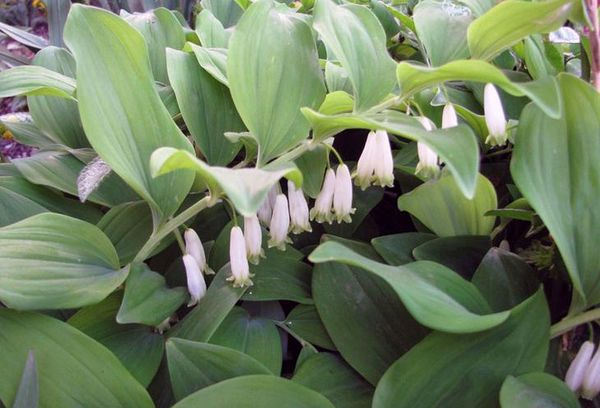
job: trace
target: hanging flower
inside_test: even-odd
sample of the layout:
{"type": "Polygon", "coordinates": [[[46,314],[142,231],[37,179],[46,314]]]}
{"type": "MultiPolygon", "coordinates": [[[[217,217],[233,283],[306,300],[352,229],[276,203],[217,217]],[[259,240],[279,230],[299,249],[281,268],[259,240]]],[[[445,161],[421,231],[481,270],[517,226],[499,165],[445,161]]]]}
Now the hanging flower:
{"type": "Polygon", "coordinates": [[[336,176],[333,169],[328,169],[325,175],[322,188],[317,197],[314,206],[310,211],[310,219],[320,223],[325,222],[332,223],[333,216],[332,211],[334,192],[336,180],[336,176]]]}
{"type": "Polygon", "coordinates": [[[487,83],[484,89],[484,111],[486,124],[488,128],[489,134],[486,140],[486,143],[492,146],[502,146],[506,144],[508,136],[506,125],[506,120],[501,100],[497,90],[492,83],[487,83]]]}
{"type": "Polygon", "coordinates": [[[294,234],[299,234],[305,231],[311,232],[312,230],[309,219],[309,211],[307,202],[302,189],[297,189],[294,182],[288,180],[288,190],[289,212],[291,224],[291,229],[294,234]]]}
{"type": "Polygon", "coordinates": [[[246,248],[247,257],[249,261],[254,264],[258,264],[261,257],[264,257],[264,252],[262,248],[262,232],[257,215],[254,215],[250,217],[244,217],[244,233],[246,248]]]}
{"type": "MultiPolygon", "coordinates": [[[[418,142],[417,145],[417,149],[419,160],[415,170],[415,174],[420,175],[426,179],[437,178],[440,172],[440,169],[438,163],[438,155],[424,143],[418,142]]],[[[434,124],[427,117],[418,117],[416,118],[428,132],[434,130],[434,124]]]]}
{"type": "Polygon", "coordinates": [[[188,307],[196,304],[205,294],[207,289],[203,274],[198,264],[193,256],[189,254],[185,254],[183,257],[183,261],[186,273],[188,291],[190,294],[190,299],[188,303],[188,307]]]}
{"type": "Polygon", "coordinates": [[[444,129],[458,126],[458,118],[454,107],[452,103],[447,103],[444,107],[442,115],[442,128],[444,129]]]}
{"type": "Polygon", "coordinates": [[[354,182],[358,186],[363,190],[370,186],[373,178],[373,174],[375,170],[375,163],[377,159],[376,154],[377,143],[376,140],[375,132],[371,131],[368,135],[362,152],[357,163],[356,174],[354,182]]]}
{"type": "Polygon", "coordinates": [[[593,400],[600,392],[600,347],[595,353],[594,357],[590,361],[585,370],[581,391],[582,397],[589,400],[593,400]]]}
{"type": "Polygon", "coordinates": [[[258,211],[258,218],[264,225],[268,226],[272,217],[272,213],[275,202],[277,195],[281,193],[281,189],[279,184],[275,184],[271,189],[268,194],[265,200],[262,204],[258,211]]]}
{"type": "Polygon", "coordinates": [[[290,223],[290,219],[288,207],[288,202],[286,196],[283,194],[279,194],[276,198],[272,216],[269,228],[270,238],[268,242],[268,248],[275,247],[281,250],[285,250],[285,245],[287,242],[291,242],[287,235],[289,230],[290,223]]]}
{"type": "Polygon", "coordinates": [[[233,286],[236,287],[252,286],[251,275],[249,271],[245,239],[242,231],[239,226],[235,226],[231,229],[230,236],[230,249],[229,247],[231,276],[227,280],[233,282],[233,286]]]}
{"type": "Polygon", "coordinates": [[[340,164],[337,168],[336,172],[333,199],[333,212],[338,223],[345,222],[349,223],[352,222],[351,218],[351,214],[354,214],[355,210],[352,206],[353,194],[351,176],[348,167],[344,164],[340,164]]]}
{"type": "Polygon", "coordinates": [[[565,382],[570,389],[574,392],[578,392],[583,384],[585,374],[591,359],[594,352],[594,343],[586,341],[580,348],[576,356],[570,365],[565,376],[565,382]]]}
{"type": "Polygon", "coordinates": [[[210,268],[207,263],[204,249],[201,241],[195,230],[191,229],[187,229],[184,233],[184,238],[185,242],[186,252],[194,258],[200,269],[203,273],[208,275],[215,273],[210,268]]]}
{"type": "Polygon", "coordinates": [[[386,131],[382,130],[377,130],[375,134],[376,146],[374,176],[374,184],[383,187],[387,186],[389,187],[393,187],[394,179],[394,162],[388,135],[386,131]]]}

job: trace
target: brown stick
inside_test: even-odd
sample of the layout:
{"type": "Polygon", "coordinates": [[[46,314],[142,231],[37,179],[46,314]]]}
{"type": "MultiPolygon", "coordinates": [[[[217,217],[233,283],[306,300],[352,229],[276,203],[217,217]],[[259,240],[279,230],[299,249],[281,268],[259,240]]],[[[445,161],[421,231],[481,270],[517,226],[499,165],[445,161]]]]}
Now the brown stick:
{"type": "Polygon", "coordinates": [[[591,70],[591,81],[596,90],[600,92],[600,26],[598,14],[598,0],[585,0],[586,10],[591,24],[588,36],[589,36],[591,56],[590,54],[591,70]]]}

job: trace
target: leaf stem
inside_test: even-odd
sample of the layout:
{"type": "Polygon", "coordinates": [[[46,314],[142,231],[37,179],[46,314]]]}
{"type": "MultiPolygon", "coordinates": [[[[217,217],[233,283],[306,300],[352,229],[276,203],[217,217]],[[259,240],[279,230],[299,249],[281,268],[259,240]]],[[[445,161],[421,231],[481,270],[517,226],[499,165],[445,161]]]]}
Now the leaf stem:
{"type": "Polygon", "coordinates": [[[600,308],[595,308],[582,313],[571,317],[567,317],[559,322],[551,326],[550,333],[551,339],[559,336],[567,332],[580,325],[600,319],[600,308]]]}

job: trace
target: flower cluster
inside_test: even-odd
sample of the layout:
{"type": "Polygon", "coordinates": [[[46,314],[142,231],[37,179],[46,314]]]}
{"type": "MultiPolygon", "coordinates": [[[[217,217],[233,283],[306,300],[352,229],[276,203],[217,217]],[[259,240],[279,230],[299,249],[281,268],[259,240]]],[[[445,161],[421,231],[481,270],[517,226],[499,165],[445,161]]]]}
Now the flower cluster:
{"type": "Polygon", "coordinates": [[[570,389],[576,393],[580,393],[583,398],[590,400],[594,399],[600,392],[600,348],[594,355],[595,344],[587,340],[581,347],[571,364],[565,376],[565,382],[570,389]]]}
{"type": "Polygon", "coordinates": [[[310,210],[310,219],[320,223],[327,222],[331,224],[334,218],[338,223],[345,222],[351,222],[351,215],[356,211],[352,206],[353,195],[352,186],[352,179],[348,167],[344,164],[340,164],[335,171],[332,168],[327,170],[321,190],[316,198],[314,207],[310,210]]]}
{"type": "Polygon", "coordinates": [[[204,274],[215,274],[208,266],[204,249],[201,241],[196,232],[192,229],[188,229],[184,232],[185,248],[186,252],[183,256],[183,261],[186,273],[188,291],[190,294],[190,300],[187,306],[193,306],[206,294],[207,286],[204,278],[204,274]]]}
{"type": "Polygon", "coordinates": [[[384,187],[393,187],[394,177],[393,170],[394,166],[392,153],[387,132],[378,129],[376,132],[371,131],[368,135],[365,145],[357,164],[355,180],[355,184],[364,190],[372,184],[384,187]]]}

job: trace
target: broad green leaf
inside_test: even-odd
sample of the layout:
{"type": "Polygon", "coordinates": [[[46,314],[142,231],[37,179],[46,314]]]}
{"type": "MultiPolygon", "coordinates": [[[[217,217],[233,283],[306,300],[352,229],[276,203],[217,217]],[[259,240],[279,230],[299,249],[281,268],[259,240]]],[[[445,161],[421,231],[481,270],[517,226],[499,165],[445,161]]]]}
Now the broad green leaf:
{"type": "Polygon", "coordinates": [[[353,94],[355,99],[354,112],[363,112],[381,102],[392,90],[395,84],[394,75],[395,63],[388,53],[386,47],[386,34],[376,16],[366,7],[353,4],[337,5],[330,0],[317,0],[315,5],[313,26],[332,54],[328,55],[329,60],[339,60],[343,69],[347,72],[354,90],[353,94]]]}
{"type": "MultiPolygon", "coordinates": [[[[350,95],[352,95],[354,91],[352,83],[350,79],[346,70],[336,64],[326,60],[325,69],[325,78],[327,87],[329,92],[326,98],[333,93],[340,91],[342,91],[350,95]]],[[[354,101],[352,98],[349,111],[353,110],[354,101]]]]}
{"type": "Polygon", "coordinates": [[[313,149],[308,151],[303,154],[294,161],[303,176],[303,190],[305,194],[312,198],[316,198],[321,189],[328,161],[329,153],[328,149],[322,145],[318,145],[313,149]]]}
{"type": "Polygon", "coordinates": [[[600,147],[600,140],[589,135],[595,135],[600,127],[600,95],[588,84],[568,74],[560,74],[559,80],[564,108],[564,116],[558,120],[550,118],[534,105],[527,106],[521,115],[511,167],[511,173],[520,191],[547,226],[561,254],[576,292],[571,306],[572,312],[584,310],[587,306],[600,302],[600,277],[596,269],[600,262],[600,252],[597,248],[600,213],[595,192],[600,191],[600,163],[596,157],[600,147]]]}
{"type": "Polygon", "coordinates": [[[171,337],[166,343],[166,347],[170,378],[174,395],[178,401],[198,390],[231,378],[255,374],[272,374],[267,368],[255,359],[239,351],[227,347],[199,342],[195,342],[171,337]]]}
{"type": "MultiPolygon", "coordinates": [[[[426,261],[416,262],[402,266],[391,266],[370,260],[335,242],[326,242],[313,251],[309,258],[313,263],[336,262],[364,269],[364,273],[369,273],[382,279],[394,290],[406,308],[419,323],[431,328],[452,333],[471,333],[488,329],[499,325],[508,318],[508,313],[489,313],[489,307],[476,287],[442,265],[426,261]]],[[[327,326],[327,322],[315,294],[317,307],[327,326]]],[[[316,291],[314,283],[312,290],[316,291]]]]}
{"type": "Polygon", "coordinates": [[[488,235],[494,227],[495,217],[485,216],[486,212],[497,208],[496,190],[489,180],[483,176],[479,174],[475,191],[472,199],[467,199],[463,194],[455,178],[450,176],[444,176],[438,180],[425,183],[411,191],[399,197],[398,206],[401,210],[406,211],[415,217],[438,236],[479,235],[488,235]]]}
{"type": "Polygon", "coordinates": [[[423,67],[401,61],[397,68],[397,77],[401,90],[401,94],[405,99],[427,88],[449,81],[468,81],[488,83],[493,83],[512,95],[517,96],[527,96],[550,116],[557,118],[561,117],[562,107],[557,81],[554,77],[546,77],[537,81],[525,82],[513,82],[506,76],[504,72],[487,62],[478,60],[456,60],[436,68],[423,67]]]}
{"type": "Polygon", "coordinates": [[[446,1],[426,0],[418,3],[413,12],[413,17],[418,37],[425,48],[431,66],[439,66],[451,61],[470,57],[467,42],[467,29],[473,18],[469,9],[464,6],[446,1]]]}
{"type": "MultiPolygon", "coordinates": [[[[77,179],[87,164],[70,153],[63,151],[44,150],[26,158],[12,161],[26,179],[33,183],[58,189],[77,197],[78,193],[77,179]]],[[[88,196],[89,201],[111,207],[126,202],[135,200],[140,198],[114,173],[105,178],[97,189],[88,196]]],[[[81,151],[87,157],[87,151],[81,151]]],[[[76,155],[78,151],[70,151],[76,155]]]]}
{"type": "Polygon", "coordinates": [[[124,14],[123,18],[140,32],[144,38],[147,45],[152,71],[155,80],[165,84],[169,84],[169,78],[167,74],[167,65],[165,51],[166,48],[181,49],[184,45],[186,40],[183,28],[175,16],[170,10],[161,7],[144,13],[124,14]]]}
{"type": "Polygon", "coordinates": [[[577,408],[581,407],[576,396],[567,386],[564,382],[552,375],[541,372],[522,374],[518,377],[508,376],[504,382],[500,391],[500,404],[502,408],[577,408]]]}
{"type": "Polygon", "coordinates": [[[273,0],[258,0],[247,9],[238,23],[230,40],[227,69],[231,93],[240,116],[259,145],[258,164],[263,165],[278,155],[290,149],[309,136],[309,124],[301,113],[300,108],[304,107],[317,108],[324,98],[325,90],[314,39],[310,27],[289,9],[280,5],[273,0]]]}
{"type": "Polygon", "coordinates": [[[117,322],[121,324],[132,323],[139,323],[152,326],[157,326],[175,312],[188,296],[187,291],[183,288],[168,288],[165,283],[165,280],[163,276],[153,271],[144,264],[131,264],[129,275],[125,285],[125,290],[121,306],[116,317],[117,322]]]}
{"type": "Polygon", "coordinates": [[[460,4],[461,3],[468,6],[475,16],[480,16],[484,14],[497,3],[493,0],[460,0],[460,4]]]}
{"type": "Polygon", "coordinates": [[[573,4],[572,0],[552,0],[537,2],[533,2],[517,0],[510,0],[498,4],[476,20],[470,26],[468,32],[468,42],[472,57],[476,59],[489,60],[529,35],[537,33],[546,33],[556,30],[562,26],[571,12],[573,4]]]}
{"type": "Polygon", "coordinates": [[[101,158],[141,196],[147,201],[159,216],[168,217],[176,211],[190,189],[194,176],[192,172],[181,171],[156,179],[152,179],[149,166],[150,154],[159,147],[170,146],[192,152],[192,146],[171,119],[156,90],[149,62],[149,56],[143,36],[122,19],[104,10],[75,4],[71,9],[65,29],[65,40],[75,57],[77,64],[77,94],[82,122],[89,141],[101,158]]]}
{"type": "Polygon", "coordinates": [[[74,99],[76,84],[74,79],[39,66],[29,65],[24,65],[5,70],[0,72],[0,98],[22,95],[38,95],[57,96],[69,99],[74,99]]]}
{"type": "Polygon", "coordinates": [[[71,0],[48,0],[46,4],[48,16],[48,29],[49,43],[54,46],[60,47],[64,47],[63,35],[64,27],[71,5],[71,0]]]}
{"type": "Polygon", "coordinates": [[[48,146],[56,143],[45,134],[33,123],[30,115],[22,113],[9,114],[4,115],[0,116],[0,121],[5,129],[0,126],[0,130],[8,130],[12,134],[13,138],[22,144],[39,148],[48,146]]]}
{"type": "Polygon", "coordinates": [[[341,359],[337,355],[329,353],[319,353],[305,360],[296,371],[293,375],[292,380],[322,394],[333,403],[336,408],[370,408],[374,390],[375,389],[341,359]]]}
{"type": "Polygon", "coordinates": [[[18,42],[29,47],[38,49],[42,49],[48,46],[48,41],[44,38],[40,36],[33,34],[21,29],[14,27],[11,25],[0,22],[0,31],[5,34],[9,37],[18,42]]]}
{"type": "Polygon", "coordinates": [[[462,125],[447,129],[434,130],[429,132],[414,118],[397,111],[386,111],[375,114],[349,114],[327,115],[308,109],[302,110],[312,125],[315,138],[323,140],[344,130],[357,128],[374,130],[383,129],[390,133],[399,135],[425,144],[438,154],[439,158],[444,161],[456,178],[461,190],[465,196],[472,197],[475,191],[477,179],[477,171],[479,164],[479,150],[476,137],[468,126],[462,125]]]}
{"type": "Polygon", "coordinates": [[[246,130],[244,125],[237,112],[228,88],[215,79],[199,65],[194,55],[168,49],[167,54],[167,67],[171,84],[175,92],[183,118],[194,140],[209,164],[225,166],[235,157],[241,146],[231,142],[224,136],[224,132],[241,132],[246,130]]]}
{"type": "Polygon", "coordinates": [[[123,282],[129,271],[125,268],[120,270],[116,252],[109,240],[97,227],[80,220],[66,216],[52,213],[43,213],[0,229],[0,277],[4,282],[0,291],[0,300],[11,308],[23,310],[32,309],[52,309],[73,308],[95,303],[103,299],[123,282]]]}
{"type": "Polygon", "coordinates": [[[372,408],[431,408],[498,407],[498,393],[506,375],[517,375],[543,369],[548,349],[549,314],[543,293],[540,289],[536,294],[512,310],[508,319],[502,324],[490,330],[475,334],[461,335],[434,332],[403,356],[389,368],[377,386],[372,408]]]}
{"type": "Polygon", "coordinates": [[[534,271],[525,261],[515,254],[498,248],[492,248],[486,255],[473,276],[472,283],[479,289],[494,311],[500,311],[509,309],[520,303],[533,294],[539,285],[539,282],[534,271]]]}
{"type": "Polygon", "coordinates": [[[194,341],[207,342],[215,332],[243,294],[246,288],[234,288],[231,283],[225,280],[231,275],[229,265],[226,265],[218,272],[211,282],[205,295],[185,318],[178,323],[169,333],[169,337],[177,337],[194,341]]]}
{"type": "Polygon", "coordinates": [[[12,408],[37,408],[39,405],[39,384],[34,354],[31,350],[28,354],[19,385],[12,408]]]}
{"type": "Polygon", "coordinates": [[[382,188],[372,187],[368,188],[364,191],[357,186],[353,186],[353,207],[356,208],[356,212],[352,216],[352,223],[342,223],[324,224],[323,227],[327,234],[335,235],[341,237],[350,238],[364,222],[366,223],[369,221],[365,221],[373,209],[380,203],[384,196],[384,191],[382,188]]]}
{"type": "Polygon", "coordinates": [[[186,47],[189,47],[193,52],[199,64],[203,69],[214,77],[218,81],[229,88],[229,83],[227,77],[227,59],[228,53],[227,49],[217,48],[211,48],[201,47],[192,43],[187,43],[186,47]]]}
{"type": "MultiPolygon", "coordinates": [[[[28,96],[27,101],[31,116],[36,126],[56,143],[76,148],[89,146],[81,122],[76,101],[54,96],[28,96]]],[[[47,47],[37,53],[32,63],[74,79],[76,69],[74,59],[68,51],[62,48],[52,47],[47,47]]]]}
{"type": "Polygon", "coordinates": [[[317,346],[330,350],[336,350],[336,348],[332,341],[323,324],[316,308],[314,305],[305,305],[299,304],[293,308],[285,319],[284,323],[288,329],[292,331],[308,342],[317,346]]]}
{"type": "Polygon", "coordinates": [[[378,237],[371,240],[371,244],[377,252],[388,264],[396,266],[416,261],[412,254],[414,249],[420,245],[436,238],[433,234],[414,232],[409,232],[378,237]]]}
{"type": "Polygon", "coordinates": [[[39,408],[58,407],[95,407],[108,406],[116,408],[121,407],[154,407],[153,403],[145,389],[132,377],[111,352],[101,345],[69,325],[60,321],[40,314],[0,309],[0,324],[3,334],[0,340],[0,348],[8,352],[0,353],[0,397],[7,407],[12,405],[21,375],[23,365],[30,350],[36,357],[36,367],[38,371],[39,389],[39,408]]]}
{"type": "Polygon", "coordinates": [[[192,169],[205,181],[213,196],[218,197],[221,190],[225,193],[239,212],[244,216],[250,216],[256,214],[271,188],[283,177],[293,180],[297,186],[302,184],[302,175],[296,167],[291,163],[273,168],[251,168],[233,169],[224,167],[210,166],[185,150],[178,150],[171,148],[160,148],[152,156],[150,164],[154,175],[159,176],[180,169],[192,169]]]}
{"type": "Polygon", "coordinates": [[[204,9],[196,16],[195,25],[195,30],[201,42],[202,46],[212,48],[228,48],[229,35],[225,30],[222,24],[208,9],[204,9]]]}
{"type": "Polygon", "coordinates": [[[118,324],[116,318],[122,299],[122,292],[118,291],[112,294],[101,302],[81,309],[66,321],[81,332],[97,341],[111,351],[138,382],[144,386],[148,385],[157,372],[164,353],[164,338],[152,328],[136,324],[118,324]]]}
{"type": "Polygon", "coordinates": [[[240,6],[236,0],[201,0],[200,5],[201,3],[202,8],[210,11],[222,24],[226,28],[234,26],[238,21],[244,11],[240,6]]]}
{"type": "Polygon", "coordinates": [[[220,408],[224,407],[249,408],[254,408],[258,407],[265,408],[335,408],[324,396],[296,383],[279,377],[262,375],[250,375],[226,380],[205,388],[192,394],[173,406],[173,408],[195,408],[201,406],[205,408],[220,408]]]}
{"type": "Polygon", "coordinates": [[[251,317],[247,311],[240,307],[235,307],[231,311],[219,326],[209,340],[210,343],[229,348],[242,352],[255,359],[267,368],[271,374],[279,375],[282,367],[282,350],[280,336],[276,327],[271,320],[260,317],[251,317]]]}

